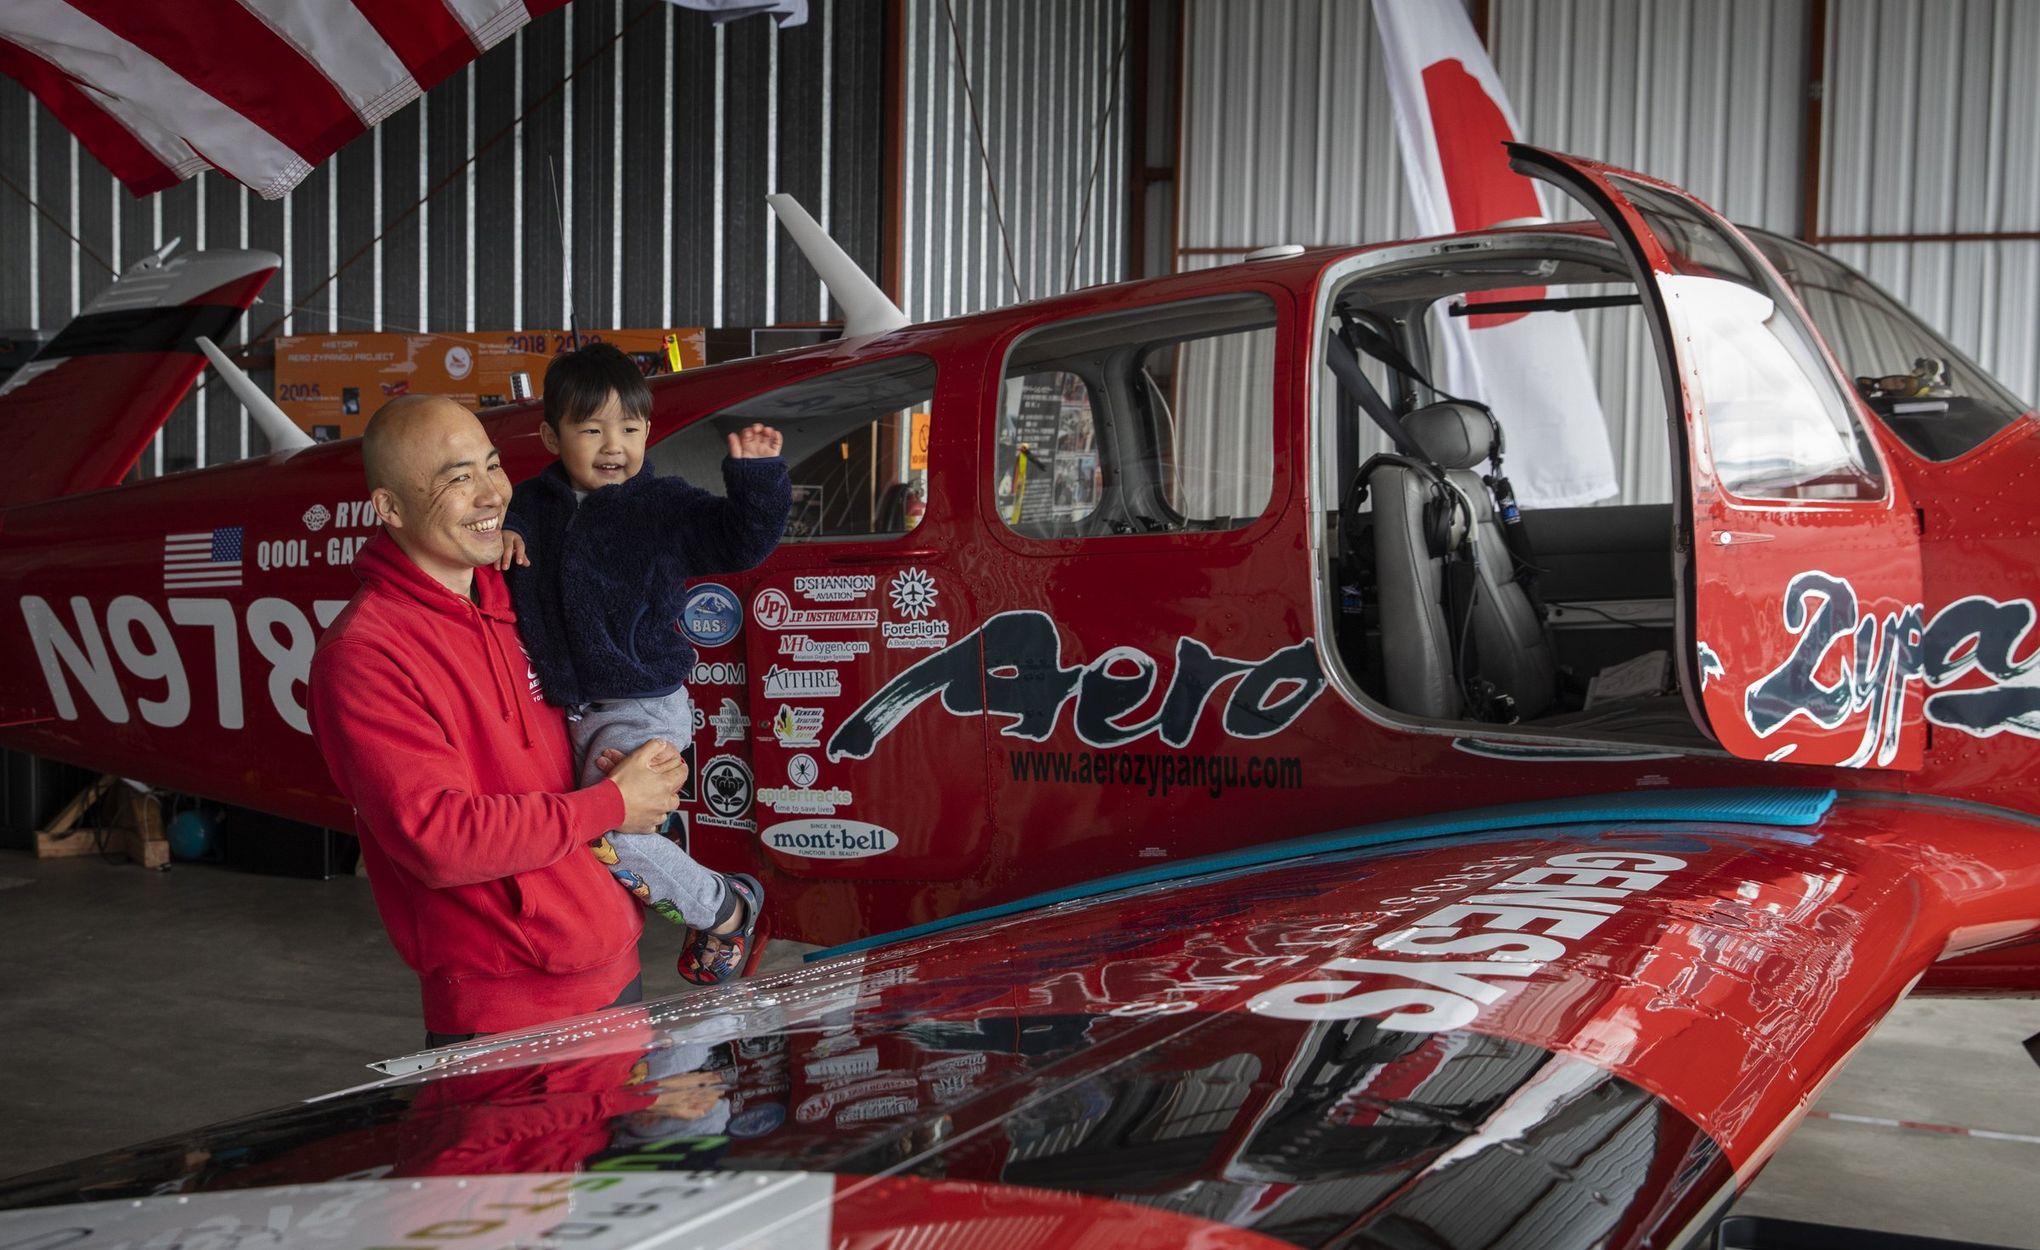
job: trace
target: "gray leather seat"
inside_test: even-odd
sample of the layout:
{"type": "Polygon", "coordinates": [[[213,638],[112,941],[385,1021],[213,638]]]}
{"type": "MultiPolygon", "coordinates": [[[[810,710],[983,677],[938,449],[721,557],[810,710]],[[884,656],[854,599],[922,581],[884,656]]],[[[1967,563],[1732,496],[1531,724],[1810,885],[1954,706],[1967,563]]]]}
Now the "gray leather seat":
{"type": "MultiPolygon", "coordinates": [[[[1557,682],[1553,651],[1527,595],[1513,577],[1514,567],[1487,489],[1476,470],[1488,458],[1493,434],[1485,413],[1465,405],[1442,403],[1413,411],[1402,419],[1411,438],[1440,466],[1467,506],[1453,511],[1453,547],[1470,542],[1476,571],[1468,615],[1466,655],[1474,674],[1511,699],[1518,719],[1534,719],[1550,706],[1557,682]]],[[[1398,464],[1382,463],[1369,476],[1387,703],[1400,712],[1440,719],[1468,718],[1465,684],[1457,670],[1460,648],[1444,605],[1445,560],[1428,550],[1423,515],[1433,489],[1426,475],[1398,464]]]]}

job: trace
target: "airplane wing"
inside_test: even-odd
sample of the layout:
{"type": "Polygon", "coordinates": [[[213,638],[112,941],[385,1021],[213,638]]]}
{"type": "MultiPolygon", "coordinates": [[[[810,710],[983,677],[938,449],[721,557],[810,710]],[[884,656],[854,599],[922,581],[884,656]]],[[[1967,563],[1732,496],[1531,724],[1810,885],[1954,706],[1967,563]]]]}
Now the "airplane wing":
{"type": "Polygon", "coordinates": [[[0,1185],[0,1243],[92,1246],[252,1227],[294,1244],[459,1244],[692,1245],[1308,1245],[1658,1246],[1686,1244],[1761,1167],[1855,1045],[1938,958],[2028,935],[2040,910],[2040,844],[2030,821],[1941,802],[1804,790],[1618,796],[1362,828],[1116,881],[845,950],[796,970],[387,1065],[402,1074],[306,1104],[71,1164],[0,1185]]]}

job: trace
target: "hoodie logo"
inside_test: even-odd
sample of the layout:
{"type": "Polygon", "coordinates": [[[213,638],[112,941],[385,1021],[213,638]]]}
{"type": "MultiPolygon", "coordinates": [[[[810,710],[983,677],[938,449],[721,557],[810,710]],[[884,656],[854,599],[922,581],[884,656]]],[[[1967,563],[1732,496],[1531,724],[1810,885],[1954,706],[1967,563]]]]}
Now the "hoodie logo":
{"type": "Polygon", "coordinates": [[[534,702],[543,703],[545,699],[541,681],[528,653],[520,639],[519,646],[520,652],[527,666],[527,688],[530,699],[534,702]]]}

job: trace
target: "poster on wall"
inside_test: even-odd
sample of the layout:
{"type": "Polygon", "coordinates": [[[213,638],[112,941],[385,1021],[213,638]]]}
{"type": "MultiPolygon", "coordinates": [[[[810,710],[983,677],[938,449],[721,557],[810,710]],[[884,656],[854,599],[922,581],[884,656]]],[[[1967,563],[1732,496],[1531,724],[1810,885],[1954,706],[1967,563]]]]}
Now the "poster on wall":
{"type": "MultiPolygon", "coordinates": [[[[369,418],[384,402],[405,394],[445,395],[478,410],[513,402],[513,374],[526,375],[534,398],[542,394],[543,376],[553,357],[571,348],[572,336],[561,330],[422,334],[380,333],[283,337],[276,342],[275,395],[280,407],[302,428],[321,441],[359,436],[369,418]]],[[[610,329],[583,331],[581,342],[610,342],[630,355],[649,377],[707,364],[706,331],[699,327],[672,329],[610,329]]]]}

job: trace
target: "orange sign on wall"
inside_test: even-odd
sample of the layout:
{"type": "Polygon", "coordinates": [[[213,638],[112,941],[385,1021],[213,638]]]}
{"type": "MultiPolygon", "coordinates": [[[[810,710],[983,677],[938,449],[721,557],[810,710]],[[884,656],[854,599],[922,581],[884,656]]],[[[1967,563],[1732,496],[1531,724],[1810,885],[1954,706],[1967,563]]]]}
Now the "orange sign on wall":
{"type": "MultiPolygon", "coordinates": [[[[560,330],[417,334],[391,333],[284,337],[276,341],[275,399],[287,414],[317,439],[358,437],[370,415],[386,401],[404,394],[445,395],[476,409],[513,402],[512,375],[526,374],[534,397],[542,395],[543,375],[554,356],[571,348],[571,336],[560,330]]],[[[634,357],[647,374],[671,373],[675,348],[683,367],[694,368],[707,363],[703,328],[584,331],[582,342],[608,341],[634,357]]]]}

